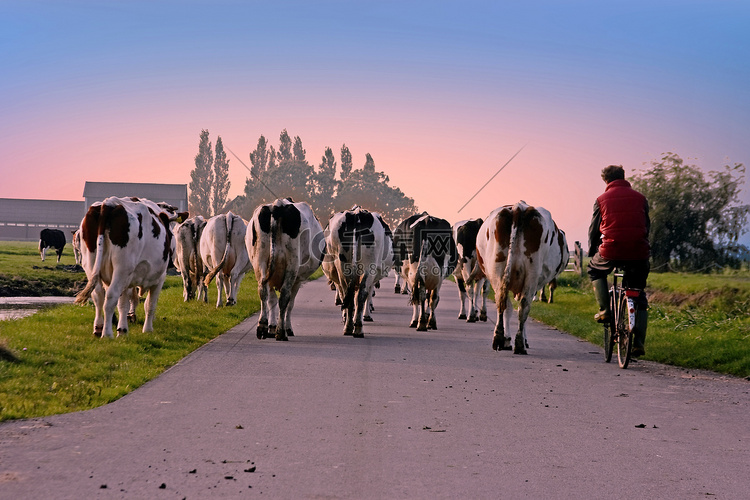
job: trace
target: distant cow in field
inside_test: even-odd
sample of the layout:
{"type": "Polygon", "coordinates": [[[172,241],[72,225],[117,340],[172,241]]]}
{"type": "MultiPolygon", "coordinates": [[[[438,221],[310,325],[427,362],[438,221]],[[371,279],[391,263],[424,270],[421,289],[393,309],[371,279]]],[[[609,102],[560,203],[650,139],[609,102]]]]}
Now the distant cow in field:
{"type": "Polygon", "coordinates": [[[487,321],[486,301],[489,291],[489,287],[485,276],[478,263],[476,249],[476,238],[483,221],[479,219],[466,220],[455,223],[453,227],[453,232],[457,247],[458,259],[454,275],[459,292],[459,296],[461,305],[458,318],[468,320],[466,322],[487,321]],[[467,315],[465,302],[469,298],[469,310],[467,315]]]}
{"type": "Polygon", "coordinates": [[[117,329],[119,335],[128,333],[128,314],[136,286],[147,293],[143,332],[153,331],[153,319],[159,295],[163,286],[173,246],[172,234],[169,228],[170,222],[179,220],[181,216],[170,210],[163,209],[149,200],[111,197],[90,206],[80,225],[82,264],[88,279],[87,286],[76,296],[76,303],[83,304],[91,297],[95,306],[94,335],[113,338],[111,319],[116,306],[119,313],[117,329]]]}
{"type": "Polygon", "coordinates": [[[174,265],[181,275],[183,280],[183,296],[185,301],[195,298],[207,302],[206,286],[203,281],[204,277],[204,266],[200,251],[200,242],[203,231],[206,225],[206,220],[201,216],[195,216],[184,221],[173,228],[175,243],[174,265]]]}
{"type": "Polygon", "coordinates": [[[561,273],[567,265],[569,254],[565,233],[559,229],[546,209],[531,206],[522,201],[512,205],[500,207],[493,211],[481,226],[477,240],[477,252],[480,265],[495,290],[498,315],[492,345],[494,350],[511,350],[510,323],[510,314],[505,311],[512,308],[511,293],[519,303],[518,310],[519,328],[512,348],[515,354],[526,354],[527,343],[525,325],[535,293],[561,273]]]}
{"type": "Polygon", "coordinates": [[[45,259],[47,248],[55,248],[57,256],[57,261],[59,264],[66,242],[66,237],[62,230],[45,228],[40,233],[39,250],[42,262],[46,260],[45,259]]]}
{"type": "Polygon", "coordinates": [[[294,336],[291,320],[291,316],[297,292],[310,275],[320,267],[325,249],[322,227],[307,203],[301,202],[296,203],[287,198],[257,207],[250,222],[246,236],[245,242],[256,276],[261,304],[261,310],[256,333],[259,340],[274,334],[277,341],[287,341],[289,336],[294,336]],[[279,292],[278,299],[275,291],[279,292]]]}
{"type": "Polygon", "coordinates": [[[71,245],[73,248],[75,261],[77,265],[81,266],[81,250],[80,231],[76,230],[71,232],[72,236],[71,245]]]}
{"type": "MultiPolygon", "coordinates": [[[[384,266],[384,257],[389,260],[389,250],[386,246],[385,226],[380,215],[355,206],[353,209],[337,213],[332,216],[325,231],[326,253],[322,265],[324,273],[335,286],[342,309],[345,323],[344,334],[360,338],[364,337],[363,330],[363,318],[367,313],[368,299],[376,282],[388,273],[384,266]]],[[[390,237],[388,243],[390,247],[390,237]]]]}
{"type": "Polygon", "coordinates": [[[233,214],[231,211],[225,214],[216,215],[207,221],[199,242],[200,255],[206,268],[210,270],[204,280],[206,288],[215,276],[217,281],[217,299],[216,308],[222,304],[222,289],[226,298],[226,306],[236,305],[237,293],[242,280],[247,272],[252,268],[251,263],[245,243],[247,224],[240,216],[233,214]]]}
{"type": "Polygon", "coordinates": [[[445,220],[424,213],[404,220],[397,228],[398,235],[394,233],[394,260],[400,260],[400,272],[411,291],[411,303],[413,307],[413,316],[409,327],[416,327],[418,331],[427,331],[428,328],[437,329],[435,310],[439,301],[439,293],[443,280],[456,269],[457,253],[450,223],[445,220]]]}

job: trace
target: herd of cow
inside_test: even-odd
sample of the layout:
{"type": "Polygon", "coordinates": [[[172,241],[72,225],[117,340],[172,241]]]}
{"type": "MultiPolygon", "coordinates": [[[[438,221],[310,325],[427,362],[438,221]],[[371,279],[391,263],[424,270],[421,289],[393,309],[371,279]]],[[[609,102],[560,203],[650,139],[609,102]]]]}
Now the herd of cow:
{"type": "Polygon", "coordinates": [[[235,305],[239,286],[246,272],[253,270],[257,279],[261,308],[256,332],[258,339],[272,337],[283,342],[293,335],[291,316],[296,295],[303,283],[321,266],[341,308],[345,334],[363,338],[363,322],[370,320],[374,288],[393,268],[396,272],[396,290],[409,291],[413,312],[410,326],[420,331],[437,328],[435,312],[443,279],[454,273],[461,297],[460,319],[487,321],[486,300],[490,285],[494,289],[498,313],[492,348],[526,354],[525,324],[534,295],[550,283],[550,302],[556,277],[566,268],[569,256],[565,233],[557,227],[547,210],[521,202],[497,208],[485,219],[462,221],[451,226],[448,221],[423,213],[406,218],[392,231],[380,214],[357,207],[332,215],[325,230],[307,203],[283,199],[257,207],[249,223],[231,212],[207,219],[178,211],[172,206],[143,199],[111,197],[90,206],[72,240],[77,260],[84,269],[89,282],[76,298],[78,305],[92,300],[95,306],[94,335],[113,338],[112,321],[107,321],[118,310],[117,334],[126,334],[141,294],[146,294],[143,332],[152,331],[155,308],[171,260],[183,278],[184,300],[207,300],[206,288],[215,277],[218,291],[217,304],[235,305]],[[517,299],[519,328],[512,343],[510,329],[511,296],[517,299]]]}

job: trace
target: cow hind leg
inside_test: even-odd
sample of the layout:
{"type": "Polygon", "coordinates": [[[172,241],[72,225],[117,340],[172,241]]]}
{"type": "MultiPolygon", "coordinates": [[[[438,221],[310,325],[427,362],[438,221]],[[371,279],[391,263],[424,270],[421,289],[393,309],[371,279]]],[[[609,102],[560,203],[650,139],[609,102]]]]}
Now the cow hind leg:
{"type": "Polygon", "coordinates": [[[467,316],[465,306],[466,298],[465,283],[462,278],[457,278],[456,281],[458,289],[459,295],[460,305],[460,309],[458,317],[459,320],[466,320],[467,316]]]}
{"type": "Polygon", "coordinates": [[[118,301],[117,307],[119,318],[117,329],[117,336],[124,336],[128,334],[128,319],[129,315],[128,313],[131,305],[130,296],[130,291],[126,290],[120,297],[118,301]]]}
{"type": "Polygon", "coordinates": [[[142,332],[145,333],[153,331],[153,320],[155,315],[156,307],[163,284],[162,282],[148,289],[148,293],[144,303],[145,317],[142,332]]]}
{"type": "Polygon", "coordinates": [[[516,354],[524,355],[528,354],[526,350],[527,344],[525,334],[525,322],[528,317],[530,309],[530,302],[526,296],[522,296],[518,309],[518,316],[519,326],[518,331],[515,337],[514,348],[513,352],[516,354]]]}
{"type": "Polygon", "coordinates": [[[494,350],[498,351],[503,350],[511,350],[511,338],[507,334],[509,322],[509,315],[512,310],[511,307],[510,297],[506,300],[497,300],[497,311],[498,315],[494,333],[492,346],[494,350]]]}

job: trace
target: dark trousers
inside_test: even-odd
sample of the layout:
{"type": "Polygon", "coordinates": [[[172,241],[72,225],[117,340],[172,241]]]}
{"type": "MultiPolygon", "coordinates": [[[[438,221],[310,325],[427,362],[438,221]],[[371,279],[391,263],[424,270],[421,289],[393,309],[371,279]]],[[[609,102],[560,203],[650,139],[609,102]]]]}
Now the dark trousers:
{"type": "MultiPolygon", "coordinates": [[[[647,280],[650,270],[650,263],[648,259],[642,260],[609,260],[602,258],[597,251],[588,264],[587,273],[592,281],[600,279],[606,279],[609,274],[613,272],[616,267],[620,268],[623,272],[623,286],[627,288],[632,288],[644,290],[646,286],[647,280]]],[[[638,301],[642,307],[648,307],[648,302],[644,291],[639,296],[638,301]]]]}

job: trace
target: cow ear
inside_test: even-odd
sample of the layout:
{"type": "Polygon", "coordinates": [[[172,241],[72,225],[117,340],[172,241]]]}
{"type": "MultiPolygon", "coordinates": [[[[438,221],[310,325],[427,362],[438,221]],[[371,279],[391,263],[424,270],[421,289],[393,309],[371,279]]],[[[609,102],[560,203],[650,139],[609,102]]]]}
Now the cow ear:
{"type": "Polygon", "coordinates": [[[177,220],[175,220],[179,223],[181,223],[183,222],[189,218],[189,212],[179,212],[177,215],[177,220]]]}

